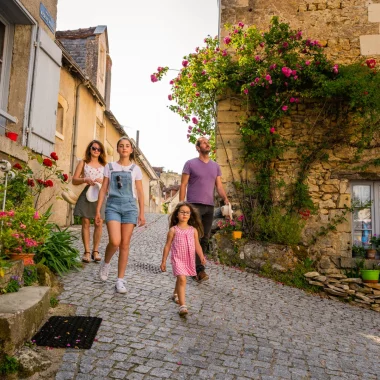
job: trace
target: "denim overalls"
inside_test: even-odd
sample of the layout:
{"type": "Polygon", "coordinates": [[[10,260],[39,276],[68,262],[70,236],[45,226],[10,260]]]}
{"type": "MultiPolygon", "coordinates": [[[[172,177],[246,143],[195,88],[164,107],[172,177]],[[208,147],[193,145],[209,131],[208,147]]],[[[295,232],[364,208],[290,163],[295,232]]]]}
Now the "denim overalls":
{"type": "Polygon", "coordinates": [[[117,221],[121,223],[128,223],[137,225],[138,211],[136,200],[133,195],[132,184],[132,172],[136,164],[133,164],[127,171],[114,171],[113,168],[112,163],[109,163],[110,174],[109,183],[109,191],[106,205],[105,216],[106,222],[111,221],[117,221]]]}

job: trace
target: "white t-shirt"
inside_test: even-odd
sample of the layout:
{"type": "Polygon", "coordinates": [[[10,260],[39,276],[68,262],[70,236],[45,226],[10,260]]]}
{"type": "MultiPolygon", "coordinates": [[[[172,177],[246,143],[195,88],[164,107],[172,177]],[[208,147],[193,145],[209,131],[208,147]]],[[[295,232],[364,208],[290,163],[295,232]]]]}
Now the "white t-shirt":
{"type": "MultiPolygon", "coordinates": [[[[135,187],[135,181],[138,180],[142,180],[143,176],[140,168],[138,165],[134,164],[135,165],[131,173],[132,175],[132,182],[133,198],[137,198],[135,187]]],[[[128,166],[123,166],[115,162],[110,163],[112,164],[113,172],[118,171],[127,171],[131,168],[132,164],[128,166]]],[[[104,177],[110,178],[110,171],[109,164],[107,164],[104,168],[104,177]]]]}

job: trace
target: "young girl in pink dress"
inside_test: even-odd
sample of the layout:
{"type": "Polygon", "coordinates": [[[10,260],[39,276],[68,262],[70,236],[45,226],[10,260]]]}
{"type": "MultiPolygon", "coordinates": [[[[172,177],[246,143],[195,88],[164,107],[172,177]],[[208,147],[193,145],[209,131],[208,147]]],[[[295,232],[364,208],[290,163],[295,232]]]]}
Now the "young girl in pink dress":
{"type": "Polygon", "coordinates": [[[172,299],[179,304],[179,315],[183,316],[188,313],[187,307],[185,304],[185,296],[187,276],[196,276],[195,257],[196,253],[199,257],[203,266],[206,261],[199,242],[199,238],[203,236],[203,228],[198,213],[192,205],[186,202],[178,203],[170,218],[169,229],[165,246],[163,252],[162,262],[160,268],[164,273],[166,270],[166,263],[170,250],[171,254],[171,262],[174,276],[176,276],[176,283],[172,299]]]}

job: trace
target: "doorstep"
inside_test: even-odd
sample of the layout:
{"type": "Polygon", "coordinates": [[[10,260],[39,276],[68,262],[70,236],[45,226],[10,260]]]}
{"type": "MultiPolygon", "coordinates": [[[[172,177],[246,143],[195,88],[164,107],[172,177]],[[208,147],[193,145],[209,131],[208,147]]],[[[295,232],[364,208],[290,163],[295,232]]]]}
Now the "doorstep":
{"type": "Polygon", "coordinates": [[[0,356],[5,353],[11,355],[35,334],[48,312],[50,305],[50,287],[36,286],[30,286],[28,287],[22,287],[18,292],[5,294],[0,296],[0,356]]]}

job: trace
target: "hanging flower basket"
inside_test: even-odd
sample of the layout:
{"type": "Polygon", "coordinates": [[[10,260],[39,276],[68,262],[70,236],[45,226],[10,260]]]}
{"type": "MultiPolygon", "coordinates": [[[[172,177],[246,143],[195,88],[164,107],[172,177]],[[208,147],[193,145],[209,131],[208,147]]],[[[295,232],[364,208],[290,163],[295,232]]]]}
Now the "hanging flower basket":
{"type": "Polygon", "coordinates": [[[14,132],[9,132],[9,131],[5,133],[6,137],[13,141],[17,141],[18,135],[18,134],[14,132]]]}
{"type": "Polygon", "coordinates": [[[9,256],[10,260],[13,261],[18,260],[22,260],[25,266],[30,265],[34,265],[34,258],[35,254],[33,253],[10,253],[9,256]]]}

